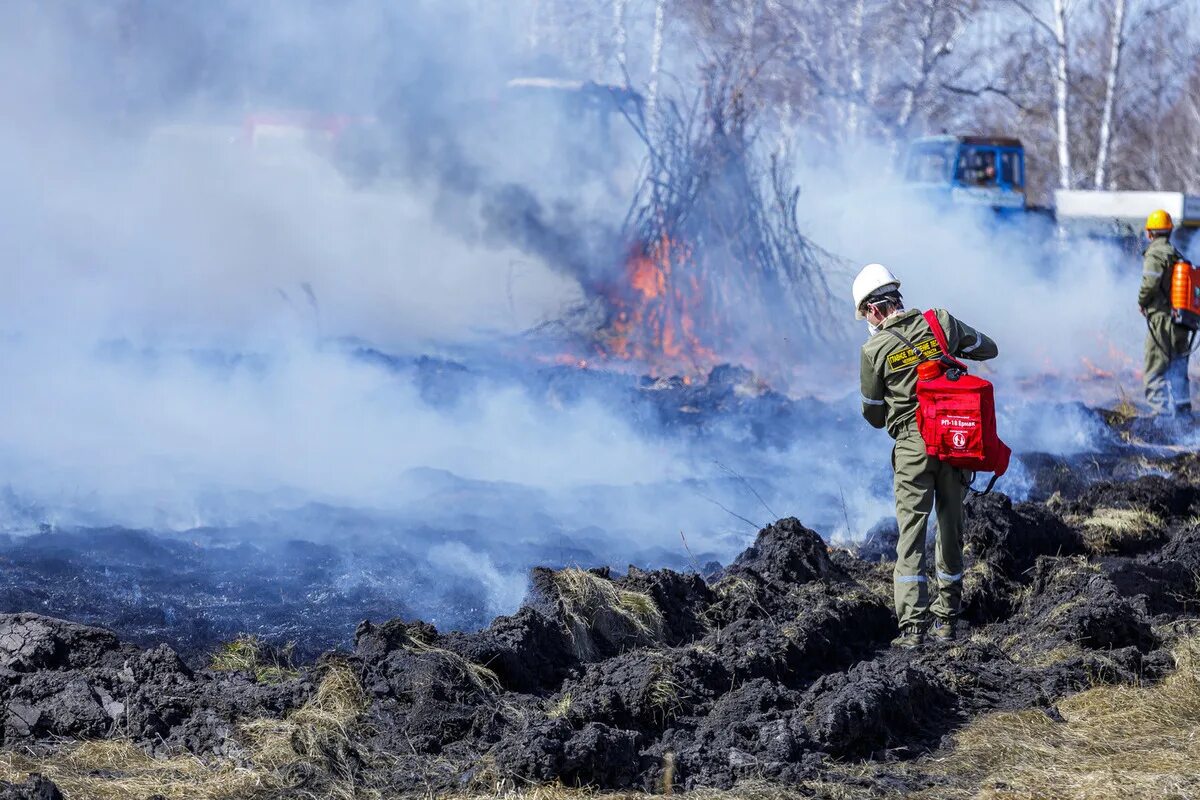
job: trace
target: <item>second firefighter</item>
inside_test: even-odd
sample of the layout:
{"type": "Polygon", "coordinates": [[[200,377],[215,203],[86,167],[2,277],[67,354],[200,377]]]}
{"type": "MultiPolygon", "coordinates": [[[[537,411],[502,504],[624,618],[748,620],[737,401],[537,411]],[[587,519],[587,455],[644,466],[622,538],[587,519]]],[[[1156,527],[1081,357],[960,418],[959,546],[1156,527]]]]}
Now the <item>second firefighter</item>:
{"type": "Polygon", "coordinates": [[[1173,319],[1170,288],[1174,265],[1184,257],[1170,242],[1174,224],[1168,212],[1157,210],[1149,215],[1146,224],[1147,246],[1143,252],[1143,274],[1138,299],[1139,307],[1147,322],[1144,369],[1145,397],[1156,415],[1190,415],[1192,410],[1188,374],[1190,330],[1173,319]]]}

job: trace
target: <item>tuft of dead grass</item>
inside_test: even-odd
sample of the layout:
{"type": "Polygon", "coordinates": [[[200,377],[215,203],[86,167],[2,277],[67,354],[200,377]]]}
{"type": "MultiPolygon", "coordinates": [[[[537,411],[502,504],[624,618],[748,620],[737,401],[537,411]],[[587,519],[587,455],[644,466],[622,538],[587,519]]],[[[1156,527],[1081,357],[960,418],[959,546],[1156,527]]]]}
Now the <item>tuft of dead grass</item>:
{"type": "Polygon", "coordinates": [[[1163,529],[1164,521],[1160,516],[1144,508],[1119,509],[1115,508],[1096,508],[1089,517],[1071,518],[1067,522],[1080,526],[1085,544],[1094,554],[1105,554],[1115,552],[1123,545],[1139,541],[1150,535],[1155,534],[1163,529]]]}
{"type": "Polygon", "coordinates": [[[676,679],[671,661],[664,654],[654,658],[651,679],[646,688],[646,697],[647,701],[664,721],[675,716],[682,707],[681,694],[683,687],[676,679]]]}
{"type": "Polygon", "coordinates": [[[1138,409],[1132,400],[1122,384],[1118,383],[1117,389],[1119,402],[1111,412],[1114,424],[1125,425],[1140,416],[1138,409]]]}
{"type": "Polygon", "coordinates": [[[720,599],[731,599],[735,601],[743,601],[747,603],[757,602],[757,589],[751,581],[739,575],[727,575],[712,585],[712,589],[720,599]]]}
{"type": "MultiPolygon", "coordinates": [[[[755,583],[739,575],[727,575],[711,585],[712,589],[722,602],[736,606],[748,606],[756,609],[766,617],[770,615],[760,602],[759,589],[755,583]]],[[[714,618],[722,614],[721,604],[714,604],[704,612],[705,619],[710,628],[714,625],[714,618]]]]}
{"type": "Polygon", "coordinates": [[[549,706],[546,712],[547,717],[551,719],[562,719],[569,718],[574,703],[572,694],[568,692],[563,694],[561,698],[549,706]]]}
{"type": "Polygon", "coordinates": [[[247,746],[242,764],[227,758],[207,760],[186,754],[160,758],[151,756],[126,740],[86,741],[45,754],[9,752],[0,754],[0,780],[21,782],[31,773],[40,773],[58,785],[68,800],[145,800],[156,795],[172,800],[250,800],[260,797],[313,797],[310,792],[294,789],[290,775],[307,766],[331,775],[331,786],[320,796],[347,800],[372,796],[355,789],[347,755],[353,727],[367,705],[356,675],[344,664],[330,664],[315,694],[304,705],[282,720],[256,719],[240,727],[247,746]]]}
{"type": "Polygon", "coordinates": [[[595,623],[598,615],[605,613],[612,614],[625,623],[638,634],[651,640],[661,636],[663,618],[662,613],[653,599],[647,594],[621,588],[613,582],[588,571],[576,568],[565,568],[554,573],[554,581],[568,618],[589,630],[595,623]]]}
{"type": "Polygon", "coordinates": [[[243,725],[241,729],[249,744],[251,761],[265,770],[276,771],[294,768],[298,765],[308,765],[332,774],[347,783],[354,778],[343,758],[350,746],[353,725],[366,707],[366,700],[357,677],[346,664],[333,664],[328,669],[314,696],[298,709],[283,719],[258,719],[243,725]]]}
{"type": "Polygon", "coordinates": [[[437,647],[411,635],[403,647],[414,655],[428,655],[442,659],[462,677],[470,683],[480,692],[486,695],[495,695],[501,692],[502,686],[498,675],[489,668],[471,661],[452,651],[437,647]]]}
{"type": "Polygon", "coordinates": [[[211,657],[209,668],[214,671],[237,671],[246,672],[254,676],[256,682],[263,684],[275,684],[294,679],[299,676],[299,671],[294,668],[292,657],[295,643],[290,643],[282,648],[271,648],[255,635],[244,635],[221,645],[211,657]]]}

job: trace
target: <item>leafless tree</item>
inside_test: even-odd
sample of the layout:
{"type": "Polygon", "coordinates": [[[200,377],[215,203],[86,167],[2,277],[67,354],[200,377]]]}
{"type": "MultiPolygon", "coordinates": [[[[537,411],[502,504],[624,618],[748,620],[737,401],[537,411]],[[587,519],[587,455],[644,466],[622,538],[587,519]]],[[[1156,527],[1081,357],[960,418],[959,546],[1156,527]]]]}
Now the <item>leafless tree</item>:
{"type": "Polygon", "coordinates": [[[1006,4],[1021,11],[1035,27],[1045,34],[1051,44],[1051,73],[1054,90],[1054,115],[1056,131],[1056,150],[1059,178],[1059,188],[1072,188],[1070,113],[1071,82],[1069,24],[1071,13],[1077,4],[1071,0],[1049,0],[1049,9],[1042,3],[1035,4],[1022,0],[1005,0],[1006,4]]]}
{"type": "Polygon", "coordinates": [[[1125,20],[1126,0],[1113,0],[1113,15],[1111,25],[1111,42],[1105,84],[1105,92],[1093,183],[1093,189],[1105,189],[1106,170],[1111,148],[1112,130],[1112,123],[1121,58],[1125,43],[1125,20]]]}
{"type": "Polygon", "coordinates": [[[1183,123],[1195,94],[1194,73],[1200,60],[1200,30],[1190,19],[1196,0],[846,0],[834,7],[825,0],[521,0],[537,26],[528,46],[553,54],[582,75],[617,75],[645,93],[648,109],[658,106],[666,74],[683,87],[698,85],[704,70],[716,64],[732,64],[756,78],[745,86],[747,107],[771,121],[772,147],[783,146],[796,134],[831,151],[865,140],[881,141],[898,150],[912,137],[943,131],[1020,135],[1029,153],[1029,190],[1043,202],[1054,187],[1179,188],[1191,170],[1182,142],[1194,141],[1183,123]]]}

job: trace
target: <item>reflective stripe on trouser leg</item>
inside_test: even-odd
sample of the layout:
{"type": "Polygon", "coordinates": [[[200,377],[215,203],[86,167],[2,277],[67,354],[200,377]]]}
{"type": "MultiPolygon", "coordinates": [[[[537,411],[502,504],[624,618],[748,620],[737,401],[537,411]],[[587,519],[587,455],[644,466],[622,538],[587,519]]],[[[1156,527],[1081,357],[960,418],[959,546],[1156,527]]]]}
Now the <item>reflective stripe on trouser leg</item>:
{"type": "Polygon", "coordinates": [[[925,557],[925,544],[928,519],[933,507],[934,495],[934,473],[930,468],[939,464],[925,454],[925,445],[913,423],[902,430],[894,445],[892,457],[896,511],[899,534],[897,546],[897,560],[894,572],[894,595],[897,617],[901,627],[923,623],[928,616],[928,599],[925,557]]]}
{"type": "Polygon", "coordinates": [[[937,517],[937,533],[935,541],[936,587],[930,608],[932,615],[945,619],[957,617],[961,609],[963,561],[962,545],[963,503],[966,493],[962,470],[937,461],[935,484],[935,506],[937,517]]]}

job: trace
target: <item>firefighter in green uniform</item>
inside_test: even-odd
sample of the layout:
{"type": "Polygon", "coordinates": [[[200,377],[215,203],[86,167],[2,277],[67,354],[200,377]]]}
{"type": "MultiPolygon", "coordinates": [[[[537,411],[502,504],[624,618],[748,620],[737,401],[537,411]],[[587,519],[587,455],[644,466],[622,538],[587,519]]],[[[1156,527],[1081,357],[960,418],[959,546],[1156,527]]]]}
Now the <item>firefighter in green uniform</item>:
{"type": "Polygon", "coordinates": [[[1169,240],[1174,226],[1170,215],[1164,210],[1156,210],[1149,215],[1146,224],[1146,235],[1149,242],[1143,253],[1143,270],[1138,302],[1142,315],[1146,318],[1148,328],[1145,347],[1144,374],[1145,396],[1155,414],[1188,416],[1192,412],[1188,381],[1189,329],[1172,321],[1170,289],[1174,264],[1184,258],[1169,240]]]}
{"type": "MultiPolygon", "coordinates": [[[[972,475],[928,455],[916,422],[918,403],[916,396],[917,363],[943,354],[921,312],[904,309],[899,279],[880,263],[865,266],[853,283],[853,293],[858,319],[867,319],[871,336],[861,349],[861,388],[863,415],[874,428],[885,428],[895,441],[892,456],[896,510],[899,533],[894,579],[894,599],[901,634],[892,644],[915,648],[928,635],[941,642],[955,640],[962,593],[962,530],[963,504],[972,475]],[[932,575],[926,569],[926,530],[930,512],[937,510],[936,566],[932,575]]],[[[996,343],[939,308],[936,312],[954,357],[985,361],[997,355],[996,343]]]]}

